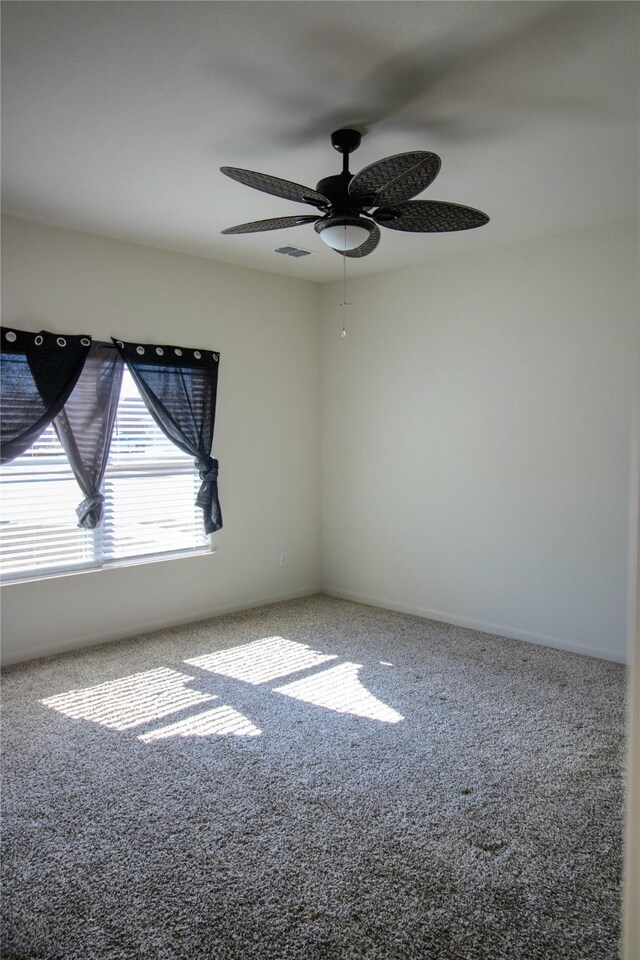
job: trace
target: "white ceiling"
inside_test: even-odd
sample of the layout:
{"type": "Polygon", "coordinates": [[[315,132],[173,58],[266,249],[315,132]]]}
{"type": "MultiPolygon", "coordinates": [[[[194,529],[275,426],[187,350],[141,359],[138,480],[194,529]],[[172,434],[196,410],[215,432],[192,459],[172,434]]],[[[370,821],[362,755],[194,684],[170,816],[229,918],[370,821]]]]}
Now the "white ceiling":
{"type": "Polygon", "coordinates": [[[3,210],[8,213],[320,282],[341,277],[343,258],[326,247],[310,226],[250,235],[220,236],[222,228],[255,219],[315,212],[313,208],[272,197],[229,180],[218,172],[221,165],[248,167],[313,187],[320,178],[340,172],[341,157],[330,146],[331,131],[354,124],[367,131],[360,149],[352,158],[352,172],[387,155],[413,149],[431,150],[442,156],[442,172],[422,198],[453,201],[482,209],[492,217],[488,226],[462,233],[423,235],[384,230],[379,248],[365,260],[349,260],[349,275],[361,275],[625,218],[638,214],[638,30],[640,7],[636,2],[526,2],[362,0],[207,2],[54,2],[6,2],[2,4],[3,138],[3,210]],[[273,251],[285,243],[312,250],[312,256],[293,261],[273,251]]]}

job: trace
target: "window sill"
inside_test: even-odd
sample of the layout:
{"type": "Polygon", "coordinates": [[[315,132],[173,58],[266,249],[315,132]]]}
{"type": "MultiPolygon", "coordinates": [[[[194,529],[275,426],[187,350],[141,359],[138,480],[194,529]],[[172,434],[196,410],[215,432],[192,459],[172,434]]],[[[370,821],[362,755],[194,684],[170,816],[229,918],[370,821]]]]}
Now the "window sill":
{"type": "Polygon", "coordinates": [[[217,554],[218,550],[213,545],[186,551],[178,551],[148,556],[137,557],[111,562],[101,566],[86,566],[56,571],[39,573],[35,575],[22,575],[18,574],[14,577],[0,580],[0,588],[5,588],[17,584],[21,584],[107,572],[113,570],[178,560],[192,559],[217,554]]]}

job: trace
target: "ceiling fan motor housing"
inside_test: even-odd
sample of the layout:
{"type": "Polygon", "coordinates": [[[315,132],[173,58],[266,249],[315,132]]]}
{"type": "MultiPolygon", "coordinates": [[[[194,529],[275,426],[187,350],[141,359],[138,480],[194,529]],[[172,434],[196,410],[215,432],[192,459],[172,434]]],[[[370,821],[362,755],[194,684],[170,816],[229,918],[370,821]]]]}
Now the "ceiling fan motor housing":
{"type": "MultiPolygon", "coordinates": [[[[348,188],[353,176],[347,169],[340,174],[322,179],[317,185],[316,190],[328,199],[330,206],[328,213],[314,225],[314,229],[328,245],[340,250],[352,249],[367,241],[375,225],[362,215],[363,205],[360,199],[354,199],[349,193],[348,188]]],[[[350,131],[340,131],[340,133],[347,133],[350,131]]]]}
{"type": "Polygon", "coordinates": [[[360,208],[359,204],[354,204],[353,198],[349,195],[348,190],[349,183],[353,179],[353,175],[347,171],[337,175],[325,178],[319,181],[316,187],[317,192],[322,194],[329,201],[332,213],[340,215],[350,215],[357,216],[360,208]]]}

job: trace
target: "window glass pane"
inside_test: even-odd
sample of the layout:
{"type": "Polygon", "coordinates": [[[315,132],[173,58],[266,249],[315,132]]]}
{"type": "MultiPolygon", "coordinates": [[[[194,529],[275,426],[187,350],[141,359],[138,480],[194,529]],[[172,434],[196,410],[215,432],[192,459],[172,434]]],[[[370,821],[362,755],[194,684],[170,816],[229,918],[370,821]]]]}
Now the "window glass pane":
{"type": "Polygon", "coordinates": [[[111,509],[105,511],[104,530],[104,560],[109,561],[207,546],[208,539],[204,533],[201,510],[194,505],[200,481],[192,459],[179,450],[163,433],[148,412],[129,372],[125,370],[109,462],[105,476],[104,492],[111,509]]]}
{"type": "Polygon", "coordinates": [[[105,560],[111,560],[186,549],[207,544],[202,521],[202,511],[194,505],[197,489],[192,468],[180,474],[172,473],[151,476],[120,469],[112,472],[105,482],[105,491],[112,508],[104,521],[105,560]]]}
{"type": "Polygon", "coordinates": [[[3,577],[62,571],[80,566],[89,566],[98,562],[94,552],[94,539],[92,532],[78,529],[75,508],[83,497],[54,430],[50,425],[28,452],[0,469],[0,553],[3,577]]]}
{"type": "Polygon", "coordinates": [[[140,468],[151,467],[161,462],[169,462],[183,464],[189,468],[189,472],[193,472],[193,461],[169,440],[159,428],[149,413],[129,372],[125,367],[110,455],[108,470],[114,470],[121,465],[131,465],[134,460],[138,462],[140,468]]]}

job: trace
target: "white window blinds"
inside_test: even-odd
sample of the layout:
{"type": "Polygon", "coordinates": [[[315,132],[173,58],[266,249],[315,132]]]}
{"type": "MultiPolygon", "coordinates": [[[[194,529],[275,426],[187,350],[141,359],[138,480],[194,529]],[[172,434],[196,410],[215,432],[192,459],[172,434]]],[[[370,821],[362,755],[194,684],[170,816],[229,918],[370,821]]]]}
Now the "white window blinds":
{"type": "Polygon", "coordinates": [[[49,427],[25,454],[0,469],[0,554],[2,580],[44,576],[80,569],[100,568],[112,564],[182,553],[205,552],[209,547],[209,539],[204,533],[202,511],[194,505],[200,482],[193,460],[168,440],[152,419],[129,374],[125,369],[113,440],[103,486],[105,504],[103,524],[95,530],[78,529],[75,509],[83,497],[53,428],[49,427]]]}

